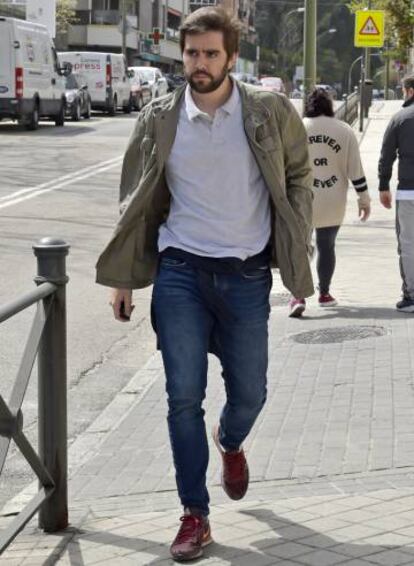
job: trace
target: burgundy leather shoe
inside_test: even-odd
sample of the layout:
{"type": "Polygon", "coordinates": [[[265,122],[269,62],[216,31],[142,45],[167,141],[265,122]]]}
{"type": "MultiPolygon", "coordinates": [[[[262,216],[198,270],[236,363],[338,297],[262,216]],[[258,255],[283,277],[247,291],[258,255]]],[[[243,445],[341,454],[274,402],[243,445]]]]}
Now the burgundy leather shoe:
{"type": "Polygon", "coordinates": [[[200,515],[186,514],[180,518],[182,523],[177,535],[170,548],[171,557],[176,561],[181,562],[189,561],[202,556],[204,547],[212,542],[210,527],[208,518],[200,515]]]}
{"type": "Polygon", "coordinates": [[[222,457],[222,474],[221,476],[222,486],[227,495],[234,500],[239,500],[243,498],[247,491],[249,482],[249,472],[247,463],[243,449],[232,451],[226,451],[221,445],[219,439],[219,427],[217,424],[213,429],[212,433],[213,439],[222,457]]]}

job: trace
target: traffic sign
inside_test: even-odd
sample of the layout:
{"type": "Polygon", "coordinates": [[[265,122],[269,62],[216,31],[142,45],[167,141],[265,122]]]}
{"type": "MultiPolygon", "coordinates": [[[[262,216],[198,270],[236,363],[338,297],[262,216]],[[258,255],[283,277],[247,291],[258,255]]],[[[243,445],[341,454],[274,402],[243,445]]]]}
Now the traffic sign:
{"type": "Polygon", "coordinates": [[[355,12],[355,24],[354,43],[356,47],[382,47],[384,43],[384,11],[380,10],[359,10],[355,12]]]}

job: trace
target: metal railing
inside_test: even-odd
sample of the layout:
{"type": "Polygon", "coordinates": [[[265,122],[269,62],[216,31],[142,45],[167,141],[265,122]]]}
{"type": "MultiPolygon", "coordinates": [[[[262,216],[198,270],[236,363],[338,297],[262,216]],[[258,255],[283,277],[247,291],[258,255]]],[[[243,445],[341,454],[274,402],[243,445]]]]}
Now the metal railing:
{"type": "Polygon", "coordinates": [[[351,125],[355,123],[358,117],[359,93],[356,89],[354,92],[349,95],[344,94],[343,99],[343,104],[338,107],[335,111],[335,117],[346,122],[351,125]]]}
{"type": "Polygon", "coordinates": [[[69,247],[63,240],[45,238],[33,247],[37,262],[37,274],[35,281],[37,288],[0,308],[0,324],[33,304],[38,305],[8,405],[0,394],[0,475],[3,468],[12,439],[39,479],[40,490],[27,505],[14,519],[9,526],[0,532],[0,555],[38,510],[39,512],[39,525],[45,532],[54,532],[68,527],[67,482],[67,397],[66,330],[66,285],[68,280],[65,265],[69,247]],[[36,357],[38,361],[38,424],[39,454],[36,453],[23,431],[23,417],[21,408],[36,357]]]}

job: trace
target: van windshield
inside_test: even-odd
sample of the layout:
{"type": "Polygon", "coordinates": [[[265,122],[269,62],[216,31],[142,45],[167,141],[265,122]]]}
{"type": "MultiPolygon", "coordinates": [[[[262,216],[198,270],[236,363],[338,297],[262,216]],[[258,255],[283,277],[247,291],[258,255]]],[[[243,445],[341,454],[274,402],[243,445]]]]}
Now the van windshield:
{"type": "Polygon", "coordinates": [[[140,72],[143,78],[143,80],[150,82],[154,81],[154,71],[149,69],[141,69],[140,72]]]}

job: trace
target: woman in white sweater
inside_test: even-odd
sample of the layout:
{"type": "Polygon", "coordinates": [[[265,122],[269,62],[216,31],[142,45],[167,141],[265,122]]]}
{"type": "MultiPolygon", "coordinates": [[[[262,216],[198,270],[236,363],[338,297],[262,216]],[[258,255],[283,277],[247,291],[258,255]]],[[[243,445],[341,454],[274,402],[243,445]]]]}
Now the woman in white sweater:
{"type": "MultiPolygon", "coordinates": [[[[319,286],[319,305],[323,307],[336,305],[337,301],[330,293],[330,286],[335,267],[335,240],[345,215],[349,180],[351,180],[358,195],[358,215],[363,222],[370,216],[370,198],[361,159],[357,140],[352,128],[346,123],[335,118],[332,101],[325,89],[314,89],[306,101],[304,124],[308,135],[309,153],[314,175],[313,188],[314,193],[313,216],[313,224],[316,234],[316,246],[318,254],[316,266],[319,286]]],[[[301,298],[293,298],[290,303],[290,316],[299,318],[305,309],[305,300],[301,298]]]]}

